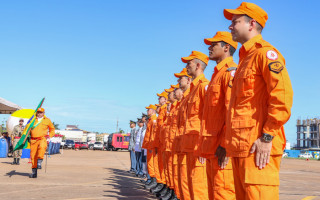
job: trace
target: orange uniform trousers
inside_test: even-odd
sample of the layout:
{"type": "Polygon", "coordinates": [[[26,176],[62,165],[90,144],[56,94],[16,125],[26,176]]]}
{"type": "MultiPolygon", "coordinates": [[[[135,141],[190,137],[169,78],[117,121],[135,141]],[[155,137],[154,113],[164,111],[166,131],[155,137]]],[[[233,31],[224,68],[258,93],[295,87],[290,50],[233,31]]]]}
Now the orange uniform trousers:
{"type": "Polygon", "coordinates": [[[157,153],[154,153],[154,162],[155,176],[157,180],[158,183],[166,184],[164,172],[163,165],[163,151],[161,151],[158,147],[157,149],[157,153]]]}
{"type": "Polygon", "coordinates": [[[209,199],[212,200],[236,200],[235,193],[234,181],[233,174],[231,157],[225,169],[220,169],[219,165],[218,164],[218,159],[219,158],[215,157],[213,158],[208,158],[206,162],[207,170],[208,183],[209,199]]]}
{"type": "Polygon", "coordinates": [[[188,181],[191,198],[193,200],[200,200],[209,199],[208,184],[207,179],[206,164],[201,164],[199,161],[198,156],[194,156],[194,152],[189,152],[187,153],[186,154],[187,170],[188,176],[188,181]]]}
{"type": "Polygon", "coordinates": [[[164,164],[166,167],[166,175],[165,173],[167,185],[170,189],[174,189],[173,176],[173,167],[172,169],[173,164],[172,162],[173,160],[172,153],[168,151],[166,151],[165,154],[165,160],[164,164]]]}
{"type": "Polygon", "coordinates": [[[32,168],[37,168],[37,165],[38,159],[43,159],[47,148],[47,141],[45,137],[40,137],[42,138],[32,139],[31,138],[30,147],[30,155],[32,163],[32,168]]]}
{"type": "Polygon", "coordinates": [[[181,188],[180,190],[179,182],[181,175],[179,172],[178,165],[178,155],[175,151],[173,154],[172,167],[173,171],[172,175],[174,190],[176,195],[178,199],[183,200],[182,196],[181,195],[181,188]]]}
{"type": "Polygon", "coordinates": [[[193,195],[192,194],[192,188],[190,188],[189,179],[190,181],[189,177],[187,165],[187,154],[185,153],[178,153],[178,174],[180,174],[179,180],[178,181],[179,189],[181,193],[181,200],[191,200],[193,195]]]}
{"type": "Polygon", "coordinates": [[[150,176],[150,177],[154,178],[155,177],[154,164],[154,158],[153,151],[149,150],[147,150],[147,169],[150,176]]]}
{"type": "Polygon", "coordinates": [[[280,164],[282,155],[270,156],[270,162],[261,171],[255,164],[255,154],[253,154],[248,157],[236,157],[232,158],[233,171],[236,195],[236,199],[247,200],[255,200],[259,199],[263,200],[266,199],[279,200],[279,178],[280,164]]]}

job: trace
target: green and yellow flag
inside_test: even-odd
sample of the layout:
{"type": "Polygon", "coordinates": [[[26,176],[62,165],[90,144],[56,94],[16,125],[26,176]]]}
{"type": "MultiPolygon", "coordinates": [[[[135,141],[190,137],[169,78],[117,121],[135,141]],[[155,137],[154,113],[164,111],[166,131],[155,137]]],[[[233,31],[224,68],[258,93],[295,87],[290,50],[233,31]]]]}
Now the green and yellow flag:
{"type": "Polygon", "coordinates": [[[29,119],[25,128],[20,139],[16,145],[13,151],[20,150],[18,149],[23,149],[27,148],[28,144],[28,137],[30,137],[30,133],[31,129],[34,125],[36,118],[36,114],[39,107],[40,109],[45,99],[44,97],[40,102],[31,118],[29,119]]]}

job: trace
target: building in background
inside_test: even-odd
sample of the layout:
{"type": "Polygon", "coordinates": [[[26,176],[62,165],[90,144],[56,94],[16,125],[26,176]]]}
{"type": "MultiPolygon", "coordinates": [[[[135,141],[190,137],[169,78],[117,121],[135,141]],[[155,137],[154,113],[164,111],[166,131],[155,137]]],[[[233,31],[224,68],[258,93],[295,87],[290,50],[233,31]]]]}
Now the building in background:
{"type": "Polygon", "coordinates": [[[55,130],[56,134],[64,135],[65,139],[69,139],[77,141],[83,141],[84,137],[84,131],[80,129],[75,125],[67,125],[65,130],[55,130]]]}
{"type": "Polygon", "coordinates": [[[297,143],[296,148],[299,149],[313,149],[317,150],[320,149],[320,136],[319,138],[320,119],[316,118],[314,119],[308,119],[304,120],[298,119],[297,122],[297,143]]]}

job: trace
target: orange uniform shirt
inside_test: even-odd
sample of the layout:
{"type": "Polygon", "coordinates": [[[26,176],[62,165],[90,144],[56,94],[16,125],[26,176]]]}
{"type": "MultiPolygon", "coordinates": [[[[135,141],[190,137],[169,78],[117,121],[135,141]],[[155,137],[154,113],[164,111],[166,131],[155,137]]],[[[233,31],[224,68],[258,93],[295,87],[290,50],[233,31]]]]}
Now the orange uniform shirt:
{"type": "Polygon", "coordinates": [[[153,141],[152,140],[152,136],[155,126],[157,118],[156,114],[153,114],[150,118],[148,122],[145,135],[143,143],[142,148],[151,150],[153,145],[152,146],[153,141]]]}
{"type": "Polygon", "coordinates": [[[172,103],[170,107],[170,111],[167,115],[166,122],[165,121],[166,126],[165,131],[165,146],[164,150],[167,151],[171,151],[170,147],[171,147],[170,131],[171,129],[173,119],[173,115],[175,111],[177,103],[179,102],[175,101],[176,102],[172,103]]]}
{"type": "Polygon", "coordinates": [[[160,144],[164,141],[160,141],[160,132],[166,117],[167,111],[167,104],[165,104],[161,106],[159,112],[157,119],[156,130],[153,132],[155,133],[153,139],[154,137],[153,142],[154,140],[153,147],[156,148],[160,148],[161,145],[160,144]]]}
{"type": "Polygon", "coordinates": [[[201,125],[202,114],[204,102],[205,92],[206,94],[206,88],[209,82],[206,78],[204,74],[201,74],[193,80],[190,86],[190,92],[187,99],[186,108],[186,115],[185,126],[182,138],[181,147],[181,151],[184,152],[193,152],[195,149],[198,142],[201,125]]]}
{"type": "MultiPolygon", "coordinates": [[[[49,118],[45,117],[43,117],[43,118],[39,125],[37,126],[33,129],[31,129],[31,137],[38,138],[47,136],[49,129],[49,136],[52,137],[55,135],[55,130],[54,126],[49,118]]],[[[36,118],[35,122],[35,126],[38,122],[38,121],[36,118]]]]}
{"type": "Polygon", "coordinates": [[[234,61],[232,57],[227,57],[216,66],[210,82],[207,89],[206,94],[205,92],[203,111],[201,125],[202,125],[200,135],[199,144],[198,155],[206,157],[211,156],[215,154],[216,150],[219,145],[224,146],[223,144],[225,129],[224,130],[225,124],[226,113],[228,108],[231,95],[232,82],[235,72],[237,65],[234,61]]]}
{"type": "Polygon", "coordinates": [[[226,120],[226,143],[227,155],[231,157],[247,157],[254,141],[265,133],[275,136],[272,142],[273,143],[271,155],[282,155],[286,140],[283,125],[290,119],[293,96],[293,91],[287,70],[285,66],[285,60],[278,50],[270,44],[262,39],[262,35],[258,35],[243,44],[239,52],[239,63],[233,83],[229,109],[226,120]]]}
{"type": "Polygon", "coordinates": [[[175,139],[174,147],[173,147],[175,152],[181,152],[181,144],[180,146],[181,140],[181,136],[182,136],[185,129],[186,121],[186,112],[188,100],[188,96],[190,92],[190,88],[188,88],[184,93],[180,103],[177,115],[177,129],[175,139]]]}
{"type": "Polygon", "coordinates": [[[175,138],[176,140],[176,133],[178,130],[178,114],[181,103],[181,100],[177,101],[175,102],[177,102],[175,107],[173,111],[171,123],[169,133],[170,138],[169,139],[169,147],[170,151],[174,151],[173,146],[174,146],[176,142],[175,138]]]}

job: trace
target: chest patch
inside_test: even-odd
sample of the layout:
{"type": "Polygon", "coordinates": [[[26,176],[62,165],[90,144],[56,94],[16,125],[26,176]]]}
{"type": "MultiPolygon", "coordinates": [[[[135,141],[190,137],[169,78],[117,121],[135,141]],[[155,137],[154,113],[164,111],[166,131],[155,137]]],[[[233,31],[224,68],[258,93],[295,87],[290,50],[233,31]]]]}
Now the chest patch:
{"type": "Polygon", "coordinates": [[[278,59],[278,55],[275,51],[271,50],[267,51],[266,55],[268,59],[273,60],[277,60],[278,59]]]}
{"type": "Polygon", "coordinates": [[[284,66],[278,61],[274,62],[269,63],[269,70],[277,74],[278,74],[283,70],[284,66]]]}

